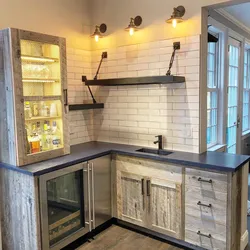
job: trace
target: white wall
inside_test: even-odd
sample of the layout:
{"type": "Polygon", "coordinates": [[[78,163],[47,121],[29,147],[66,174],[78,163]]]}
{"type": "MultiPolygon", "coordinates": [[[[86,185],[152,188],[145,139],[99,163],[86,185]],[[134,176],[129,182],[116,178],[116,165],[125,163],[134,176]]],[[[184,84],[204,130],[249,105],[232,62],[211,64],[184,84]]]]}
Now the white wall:
{"type": "Polygon", "coordinates": [[[88,49],[90,48],[89,39],[89,32],[90,18],[88,0],[37,0],[1,0],[0,13],[0,28],[5,28],[10,27],[24,29],[59,36],[67,38],[67,46],[75,48],[88,49]]]}

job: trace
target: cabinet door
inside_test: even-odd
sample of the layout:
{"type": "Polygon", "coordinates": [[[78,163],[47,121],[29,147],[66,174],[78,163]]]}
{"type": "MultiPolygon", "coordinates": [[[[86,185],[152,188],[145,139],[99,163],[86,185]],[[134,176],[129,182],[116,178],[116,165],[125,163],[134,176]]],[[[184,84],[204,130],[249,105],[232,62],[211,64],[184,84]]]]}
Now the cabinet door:
{"type": "Polygon", "coordinates": [[[117,208],[118,218],[125,221],[138,225],[142,226],[146,226],[145,200],[144,199],[145,182],[145,178],[141,176],[117,170],[117,208]]]}
{"type": "Polygon", "coordinates": [[[176,183],[165,180],[157,179],[152,178],[152,179],[147,180],[147,195],[148,199],[147,202],[148,214],[148,218],[149,228],[155,231],[165,234],[169,235],[176,238],[181,238],[181,185],[176,183]]]}
{"type": "Polygon", "coordinates": [[[31,32],[21,30],[11,29],[12,59],[12,63],[11,68],[13,72],[11,81],[13,82],[15,106],[14,112],[15,120],[17,148],[17,165],[24,165],[60,156],[69,153],[69,146],[67,106],[66,47],[66,40],[62,38],[31,32]]]}

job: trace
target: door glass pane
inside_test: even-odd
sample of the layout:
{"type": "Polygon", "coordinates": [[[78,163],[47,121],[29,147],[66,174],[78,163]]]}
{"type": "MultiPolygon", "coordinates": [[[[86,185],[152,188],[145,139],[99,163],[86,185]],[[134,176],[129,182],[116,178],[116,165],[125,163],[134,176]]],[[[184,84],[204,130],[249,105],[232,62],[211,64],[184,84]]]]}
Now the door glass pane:
{"type": "Polygon", "coordinates": [[[24,40],[21,40],[21,54],[22,70],[22,74],[23,88],[24,96],[56,96],[61,95],[60,68],[60,53],[59,46],[56,45],[37,42],[24,40]]]}
{"type": "Polygon", "coordinates": [[[47,181],[47,191],[48,213],[49,235],[49,245],[51,246],[68,236],[77,231],[84,226],[83,198],[83,172],[84,171],[80,170],[75,172],[62,176],[47,181]]]}
{"type": "Polygon", "coordinates": [[[47,151],[64,148],[63,127],[63,120],[62,91],[61,80],[60,49],[58,45],[26,40],[21,40],[21,54],[22,76],[23,87],[24,105],[25,129],[26,135],[27,155],[41,153],[47,151]]]}
{"type": "Polygon", "coordinates": [[[235,46],[230,45],[229,48],[229,69],[228,90],[228,109],[227,130],[227,152],[230,153],[236,153],[237,134],[237,130],[238,102],[238,82],[239,60],[239,48],[235,46]]]}
{"type": "Polygon", "coordinates": [[[63,137],[62,106],[60,100],[51,101],[45,100],[47,101],[27,101],[24,103],[25,127],[27,135],[27,154],[29,155],[62,148],[64,144],[63,137]]]}

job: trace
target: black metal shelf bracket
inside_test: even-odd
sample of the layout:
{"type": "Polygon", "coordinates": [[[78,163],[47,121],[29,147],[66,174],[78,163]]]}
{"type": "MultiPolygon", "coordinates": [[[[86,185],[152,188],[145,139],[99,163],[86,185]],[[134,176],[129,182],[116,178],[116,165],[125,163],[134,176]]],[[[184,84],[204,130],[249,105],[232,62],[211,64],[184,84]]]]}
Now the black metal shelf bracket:
{"type": "Polygon", "coordinates": [[[174,42],[173,45],[173,51],[170,62],[168,71],[167,71],[166,75],[169,75],[167,76],[171,75],[171,69],[173,65],[176,52],[176,50],[179,50],[180,48],[180,42],[174,42]]]}
{"type": "MultiPolygon", "coordinates": [[[[87,85],[89,91],[92,98],[92,100],[94,104],[97,103],[95,99],[91,89],[89,85],[87,85]]],[[[82,76],[82,82],[86,82],[85,83],[87,82],[87,77],[86,76],[82,76]]]]}

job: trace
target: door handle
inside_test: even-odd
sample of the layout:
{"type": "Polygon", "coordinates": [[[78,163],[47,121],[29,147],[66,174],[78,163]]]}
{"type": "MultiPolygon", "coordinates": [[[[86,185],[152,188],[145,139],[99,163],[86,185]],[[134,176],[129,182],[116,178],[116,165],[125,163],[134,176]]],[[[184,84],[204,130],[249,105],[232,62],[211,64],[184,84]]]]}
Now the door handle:
{"type": "Polygon", "coordinates": [[[68,106],[68,90],[67,89],[63,89],[64,97],[64,105],[67,106],[68,106]]]}
{"type": "Polygon", "coordinates": [[[145,195],[144,186],[144,180],[145,182],[144,178],[142,179],[141,180],[141,193],[143,197],[142,196],[143,202],[143,210],[145,210],[145,200],[144,193],[145,195]]]}
{"type": "Polygon", "coordinates": [[[89,214],[89,231],[92,231],[91,216],[91,201],[90,186],[90,167],[88,162],[87,164],[87,178],[88,194],[88,204],[89,212],[88,210],[89,214]]]}
{"type": "Polygon", "coordinates": [[[150,190],[151,192],[150,187],[150,180],[147,180],[147,196],[150,196],[151,194],[151,193],[150,190]]]}
{"type": "Polygon", "coordinates": [[[239,128],[241,121],[240,117],[238,115],[237,122],[237,128],[239,128]]]}
{"type": "Polygon", "coordinates": [[[91,172],[92,176],[92,215],[93,213],[92,217],[93,215],[92,221],[93,219],[93,229],[95,229],[95,190],[94,185],[95,187],[94,178],[94,164],[92,161],[91,165],[92,173],[91,172]]]}

